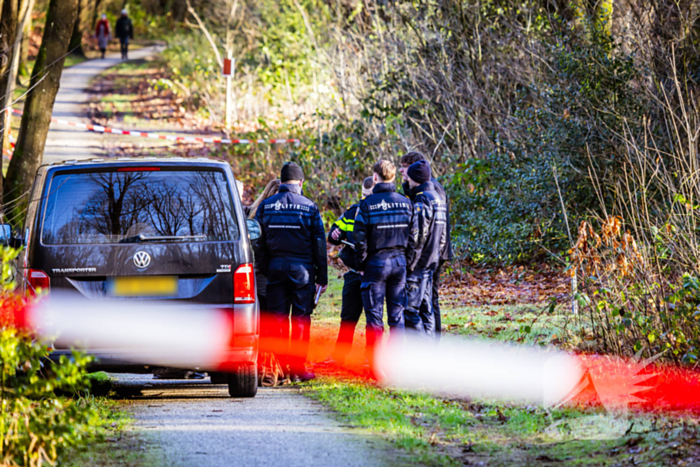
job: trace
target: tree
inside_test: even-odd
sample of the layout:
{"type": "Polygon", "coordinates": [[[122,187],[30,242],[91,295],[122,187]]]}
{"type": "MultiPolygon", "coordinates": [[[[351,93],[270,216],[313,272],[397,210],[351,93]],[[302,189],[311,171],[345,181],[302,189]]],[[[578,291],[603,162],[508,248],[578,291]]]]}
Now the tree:
{"type": "Polygon", "coordinates": [[[27,205],[27,201],[24,195],[30,189],[37,170],[41,164],[54,103],[58,90],[70,39],[77,16],[79,0],[50,0],[42,42],[32,74],[30,85],[31,91],[26,100],[15,151],[8,168],[3,199],[5,206],[11,203],[11,211],[4,214],[16,224],[27,205]]]}
{"type": "Polygon", "coordinates": [[[82,45],[83,35],[86,30],[90,30],[93,26],[92,22],[93,18],[93,11],[98,6],[94,0],[78,0],[78,11],[70,41],[69,48],[72,54],[84,57],[85,53],[82,45]]]}
{"type": "MultiPolygon", "coordinates": [[[[0,110],[5,109],[12,100],[15,80],[19,63],[19,51],[21,44],[23,29],[34,5],[34,0],[4,0],[2,4],[2,16],[0,20],[0,45],[2,52],[0,59],[0,110]]],[[[9,122],[4,111],[0,111],[0,152],[4,146],[4,136],[9,133],[9,122]]],[[[0,194],[3,190],[2,180],[0,180],[0,194]]],[[[0,157],[0,175],[2,170],[2,162],[0,157]]]]}

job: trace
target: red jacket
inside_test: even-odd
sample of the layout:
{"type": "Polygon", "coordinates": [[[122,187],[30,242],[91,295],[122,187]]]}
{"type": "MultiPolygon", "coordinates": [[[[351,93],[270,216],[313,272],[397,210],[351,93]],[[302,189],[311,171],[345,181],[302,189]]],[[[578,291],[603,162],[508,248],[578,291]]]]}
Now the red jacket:
{"type": "Polygon", "coordinates": [[[110,30],[109,21],[105,19],[100,19],[97,23],[95,33],[96,36],[99,36],[101,28],[104,27],[104,32],[105,36],[109,36],[110,34],[110,30]]]}

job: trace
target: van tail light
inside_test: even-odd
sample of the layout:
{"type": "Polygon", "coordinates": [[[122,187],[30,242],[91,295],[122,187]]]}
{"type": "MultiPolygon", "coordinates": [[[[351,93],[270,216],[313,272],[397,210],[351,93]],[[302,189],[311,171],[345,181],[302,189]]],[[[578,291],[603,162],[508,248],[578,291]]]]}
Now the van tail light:
{"type": "Polygon", "coordinates": [[[255,303],[255,281],[253,265],[249,263],[247,263],[238,267],[233,275],[234,297],[234,304],[246,304],[255,303]]]}
{"type": "Polygon", "coordinates": [[[48,292],[50,288],[50,278],[44,271],[35,269],[30,269],[26,271],[27,289],[31,294],[35,294],[40,291],[44,292],[48,292]]]}

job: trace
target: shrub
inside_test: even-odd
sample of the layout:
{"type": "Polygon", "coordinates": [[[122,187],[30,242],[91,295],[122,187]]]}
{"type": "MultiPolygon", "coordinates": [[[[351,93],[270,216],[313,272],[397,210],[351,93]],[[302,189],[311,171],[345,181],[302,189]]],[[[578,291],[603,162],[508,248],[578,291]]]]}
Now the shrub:
{"type": "Polygon", "coordinates": [[[0,464],[38,466],[48,463],[53,465],[60,454],[68,448],[84,445],[91,439],[99,422],[97,413],[90,402],[84,398],[88,384],[85,367],[91,359],[75,350],[70,358],[63,356],[55,364],[47,359],[48,347],[31,336],[11,326],[16,311],[27,305],[26,300],[13,293],[14,286],[11,262],[16,255],[16,251],[3,248],[2,279],[0,299],[0,464]],[[71,397],[58,396],[65,393],[71,397]]]}

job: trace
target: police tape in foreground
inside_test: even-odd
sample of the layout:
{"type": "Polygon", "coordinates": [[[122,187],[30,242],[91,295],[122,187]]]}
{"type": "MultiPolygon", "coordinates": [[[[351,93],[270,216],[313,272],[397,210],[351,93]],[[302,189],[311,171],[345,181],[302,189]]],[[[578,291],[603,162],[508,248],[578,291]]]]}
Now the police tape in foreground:
{"type": "MultiPolygon", "coordinates": [[[[212,143],[236,145],[255,144],[293,144],[297,147],[300,143],[300,139],[235,139],[219,138],[191,137],[170,135],[128,130],[124,130],[96,125],[86,124],[55,118],[51,118],[51,122],[75,127],[94,132],[147,138],[181,142],[191,142],[212,143]]],[[[23,115],[22,111],[12,108],[12,112],[18,115],[23,115]]]]}
{"type": "MultiPolygon", "coordinates": [[[[439,343],[418,334],[408,334],[405,339],[391,338],[375,352],[375,373],[382,385],[426,392],[441,396],[464,398],[484,398],[554,407],[568,404],[601,406],[608,410],[632,409],[652,411],[700,413],[700,372],[688,368],[657,364],[650,360],[628,359],[603,355],[579,355],[557,350],[446,336],[439,343]]],[[[206,370],[227,371],[235,367],[236,334],[230,310],[204,305],[175,305],[165,302],[106,300],[96,301],[53,292],[49,300],[30,307],[0,310],[0,317],[9,315],[10,323],[0,322],[0,327],[13,325],[51,340],[59,348],[82,348],[96,354],[108,354],[133,363],[206,370]]],[[[306,348],[291,348],[288,340],[270,343],[262,339],[259,350],[273,352],[283,359],[306,356],[306,348]]],[[[316,355],[320,361],[328,355],[316,355]]],[[[261,328],[267,326],[262,319],[261,328]]]]}

